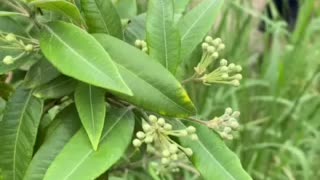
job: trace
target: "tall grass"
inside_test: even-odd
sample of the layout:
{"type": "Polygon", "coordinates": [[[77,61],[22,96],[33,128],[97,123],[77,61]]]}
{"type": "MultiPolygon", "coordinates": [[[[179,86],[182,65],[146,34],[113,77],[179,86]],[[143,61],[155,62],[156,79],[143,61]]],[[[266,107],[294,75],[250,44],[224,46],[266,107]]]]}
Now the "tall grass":
{"type": "MultiPolygon", "coordinates": [[[[203,111],[198,115],[207,118],[211,118],[223,111],[223,107],[230,106],[241,111],[241,120],[243,127],[239,134],[238,139],[230,145],[239,155],[246,170],[257,180],[280,180],[284,179],[309,180],[315,180],[320,179],[320,145],[320,76],[320,14],[317,9],[315,0],[305,0],[300,2],[301,8],[295,29],[291,32],[287,30],[286,24],[273,7],[272,11],[275,18],[271,19],[264,13],[259,12],[252,7],[252,2],[245,0],[229,0],[224,7],[221,18],[212,32],[213,37],[221,37],[225,42],[227,46],[224,56],[231,61],[241,64],[245,68],[243,84],[238,88],[218,87],[201,87],[201,95],[194,94],[193,98],[203,111]],[[259,26],[262,21],[265,25],[265,32],[259,32],[259,26]]],[[[189,88],[200,88],[195,86],[189,88]]]]}

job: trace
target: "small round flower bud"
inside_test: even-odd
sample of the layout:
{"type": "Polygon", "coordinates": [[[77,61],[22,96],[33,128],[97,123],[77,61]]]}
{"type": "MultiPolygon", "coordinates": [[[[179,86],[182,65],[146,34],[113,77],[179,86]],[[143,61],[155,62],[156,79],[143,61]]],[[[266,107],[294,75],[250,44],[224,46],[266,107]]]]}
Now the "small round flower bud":
{"type": "Polygon", "coordinates": [[[242,67],[240,65],[236,65],[235,69],[237,73],[238,72],[241,72],[242,71],[242,67]]]}
{"type": "Polygon", "coordinates": [[[233,129],[238,129],[239,127],[239,123],[235,120],[230,122],[230,127],[233,129]]]}
{"type": "Polygon", "coordinates": [[[172,125],[171,124],[165,123],[164,128],[166,130],[172,130],[172,125]]]}
{"type": "Polygon", "coordinates": [[[230,76],[226,73],[224,73],[220,76],[224,79],[225,79],[229,77],[230,76]]]}
{"type": "Polygon", "coordinates": [[[29,44],[24,47],[25,51],[28,51],[29,52],[33,50],[33,45],[31,44],[29,44]]]}
{"type": "Polygon", "coordinates": [[[240,114],[240,112],[238,111],[234,111],[232,115],[232,117],[237,118],[239,118],[240,114]]]}
{"type": "Polygon", "coordinates": [[[225,49],[225,44],[219,44],[218,49],[217,47],[218,51],[220,51],[225,49]]]}
{"type": "Polygon", "coordinates": [[[146,42],[142,40],[141,43],[142,48],[143,47],[147,47],[147,43],[146,42]]]}
{"type": "Polygon", "coordinates": [[[234,63],[230,63],[232,64],[229,64],[228,68],[231,70],[234,70],[235,66],[236,67],[234,63]]]}
{"type": "Polygon", "coordinates": [[[187,156],[192,156],[193,152],[191,148],[187,148],[183,151],[185,152],[187,156]]]}
{"type": "Polygon", "coordinates": [[[151,115],[148,117],[150,122],[155,123],[156,123],[158,119],[157,118],[156,116],[152,115],[151,115]]]}
{"type": "Polygon", "coordinates": [[[223,130],[224,133],[228,134],[233,130],[229,127],[225,127],[223,130]]]}
{"type": "Polygon", "coordinates": [[[147,47],[143,47],[142,50],[143,52],[147,52],[148,50],[148,48],[147,47]]]}
{"type": "Polygon", "coordinates": [[[220,135],[223,139],[227,139],[228,135],[228,134],[223,131],[223,132],[220,133],[220,135]]]}
{"type": "Polygon", "coordinates": [[[143,123],[142,128],[145,132],[149,132],[151,130],[151,126],[147,123],[143,123]]]}
{"type": "Polygon", "coordinates": [[[232,112],[232,108],[229,107],[225,109],[225,114],[230,115],[232,112]]]}
{"type": "Polygon", "coordinates": [[[14,62],[14,58],[11,56],[5,56],[3,60],[3,63],[7,65],[13,64],[14,62]]]}
{"type": "Polygon", "coordinates": [[[191,140],[194,140],[195,141],[199,139],[197,135],[196,134],[192,134],[191,136],[191,140]]]}
{"type": "Polygon", "coordinates": [[[214,59],[217,59],[219,56],[220,55],[216,52],[215,52],[210,56],[214,59]]]}
{"type": "Polygon", "coordinates": [[[139,139],[134,139],[133,142],[133,146],[138,148],[139,147],[143,144],[142,143],[139,139]]]}
{"type": "Polygon", "coordinates": [[[163,118],[159,118],[157,122],[159,124],[157,125],[164,126],[165,122],[165,119],[163,118]]]}
{"type": "Polygon", "coordinates": [[[180,130],[180,135],[183,136],[187,136],[188,134],[187,130],[180,130]]]}
{"type": "Polygon", "coordinates": [[[196,132],[196,128],[194,126],[191,126],[187,127],[187,132],[190,134],[192,134],[196,132]]]}
{"type": "Polygon", "coordinates": [[[227,72],[229,68],[227,66],[223,66],[219,68],[221,69],[220,70],[223,72],[227,72]]]}
{"type": "Polygon", "coordinates": [[[178,160],[178,155],[176,154],[172,154],[170,157],[171,159],[175,161],[178,160]]]}
{"type": "Polygon", "coordinates": [[[153,136],[149,135],[150,136],[146,136],[145,141],[144,139],[145,143],[152,143],[153,141],[153,136]]]}
{"type": "Polygon", "coordinates": [[[162,154],[164,157],[169,157],[170,156],[170,152],[168,150],[164,150],[163,149],[162,154]]]}
{"type": "Polygon", "coordinates": [[[234,138],[232,134],[227,134],[226,139],[229,140],[233,140],[234,138]]]}
{"type": "Polygon", "coordinates": [[[175,153],[178,151],[178,146],[175,144],[171,144],[170,143],[169,148],[170,153],[174,154],[175,153]]]}
{"type": "Polygon", "coordinates": [[[240,84],[239,80],[234,80],[231,82],[233,86],[237,86],[236,87],[240,85],[240,84]]]}
{"type": "Polygon", "coordinates": [[[165,165],[168,165],[170,163],[170,159],[166,158],[161,158],[161,163],[165,165]]]}
{"type": "Polygon", "coordinates": [[[221,42],[222,44],[222,40],[219,38],[217,38],[213,40],[212,43],[213,45],[218,46],[221,42]]]}
{"type": "Polygon", "coordinates": [[[208,50],[206,49],[210,46],[209,45],[208,43],[202,43],[201,45],[203,50],[208,50]]]}
{"type": "Polygon", "coordinates": [[[135,42],[135,46],[140,47],[141,47],[142,44],[140,43],[143,41],[139,40],[136,40],[135,42]]]}
{"type": "Polygon", "coordinates": [[[213,41],[212,37],[210,36],[206,36],[205,38],[205,42],[210,43],[213,41]]]}
{"type": "Polygon", "coordinates": [[[233,77],[237,80],[241,80],[243,78],[241,74],[237,74],[233,77]]]}
{"type": "Polygon", "coordinates": [[[213,54],[211,53],[215,53],[216,49],[212,46],[208,46],[207,49],[208,53],[213,54]]]}
{"type": "Polygon", "coordinates": [[[5,36],[6,41],[11,42],[16,40],[16,36],[14,34],[10,33],[6,35],[6,38],[5,36]]]}
{"type": "Polygon", "coordinates": [[[136,136],[140,139],[146,138],[145,137],[145,133],[141,131],[140,131],[136,133],[136,136]]]}
{"type": "Polygon", "coordinates": [[[228,62],[226,59],[222,59],[220,62],[220,66],[227,66],[228,62]]]}

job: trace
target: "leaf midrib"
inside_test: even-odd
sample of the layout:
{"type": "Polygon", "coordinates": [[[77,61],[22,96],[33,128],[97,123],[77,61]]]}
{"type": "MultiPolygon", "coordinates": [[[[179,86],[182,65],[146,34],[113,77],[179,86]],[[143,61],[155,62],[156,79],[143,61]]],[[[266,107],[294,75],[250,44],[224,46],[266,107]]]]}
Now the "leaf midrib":
{"type": "Polygon", "coordinates": [[[168,55],[167,40],[167,34],[166,29],[167,31],[166,27],[167,29],[166,25],[164,11],[165,11],[164,9],[164,5],[163,0],[160,0],[161,8],[162,12],[162,16],[161,20],[162,18],[163,30],[163,37],[164,41],[165,57],[165,66],[168,70],[168,55]]]}
{"type": "MultiPolygon", "coordinates": [[[[131,108],[127,108],[119,117],[110,127],[105,134],[104,134],[99,142],[100,143],[105,139],[110,132],[110,131],[114,129],[114,128],[127,113],[130,109],[131,108]]],[[[71,169],[70,173],[66,175],[66,177],[62,180],[67,180],[76,170],[82,163],[83,162],[90,156],[93,151],[91,148],[86,155],[79,161],[80,162],[76,164],[73,169],[71,169]]]]}
{"type": "MultiPolygon", "coordinates": [[[[98,5],[97,2],[97,0],[94,0],[94,2],[97,8],[101,19],[105,28],[106,28],[107,32],[107,33],[111,35],[108,27],[106,22],[105,21],[104,16],[102,14],[101,10],[98,5]]],[[[101,6],[103,6],[102,4],[101,6]]]]}

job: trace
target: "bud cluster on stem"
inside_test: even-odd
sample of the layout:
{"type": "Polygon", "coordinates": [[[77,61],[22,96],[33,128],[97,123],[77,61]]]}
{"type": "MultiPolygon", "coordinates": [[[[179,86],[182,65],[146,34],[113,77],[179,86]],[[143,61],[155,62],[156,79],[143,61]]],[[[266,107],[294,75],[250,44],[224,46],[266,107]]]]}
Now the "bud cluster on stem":
{"type": "Polygon", "coordinates": [[[142,51],[147,53],[148,51],[147,43],[143,40],[141,40],[137,39],[135,42],[135,46],[142,50],[142,51]]]}

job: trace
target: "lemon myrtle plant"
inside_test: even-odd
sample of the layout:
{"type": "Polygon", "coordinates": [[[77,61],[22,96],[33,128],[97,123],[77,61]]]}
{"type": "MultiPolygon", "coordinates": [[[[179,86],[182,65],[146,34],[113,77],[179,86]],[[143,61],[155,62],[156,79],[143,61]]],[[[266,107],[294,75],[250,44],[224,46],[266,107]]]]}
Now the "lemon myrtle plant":
{"type": "Polygon", "coordinates": [[[62,179],[66,180],[113,179],[190,179],[195,177],[200,179],[239,180],[251,179],[249,175],[244,171],[238,158],[225,144],[224,140],[231,140],[235,138],[240,127],[239,118],[241,113],[226,106],[223,115],[218,114],[210,119],[205,119],[198,115],[201,107],[196,102],[195,94],[201,95],[200,90],[189,88],[196,86],[240,86],[242,67],[223,58],[223,50],[227,47],[221,39],[209,34],[224,0],[204,0],[192,5],[188,0],[151,0],[147,1],[123,0],[2,0],[0,6],[0,126],[0,179],[9,180],[62,179]]]}

